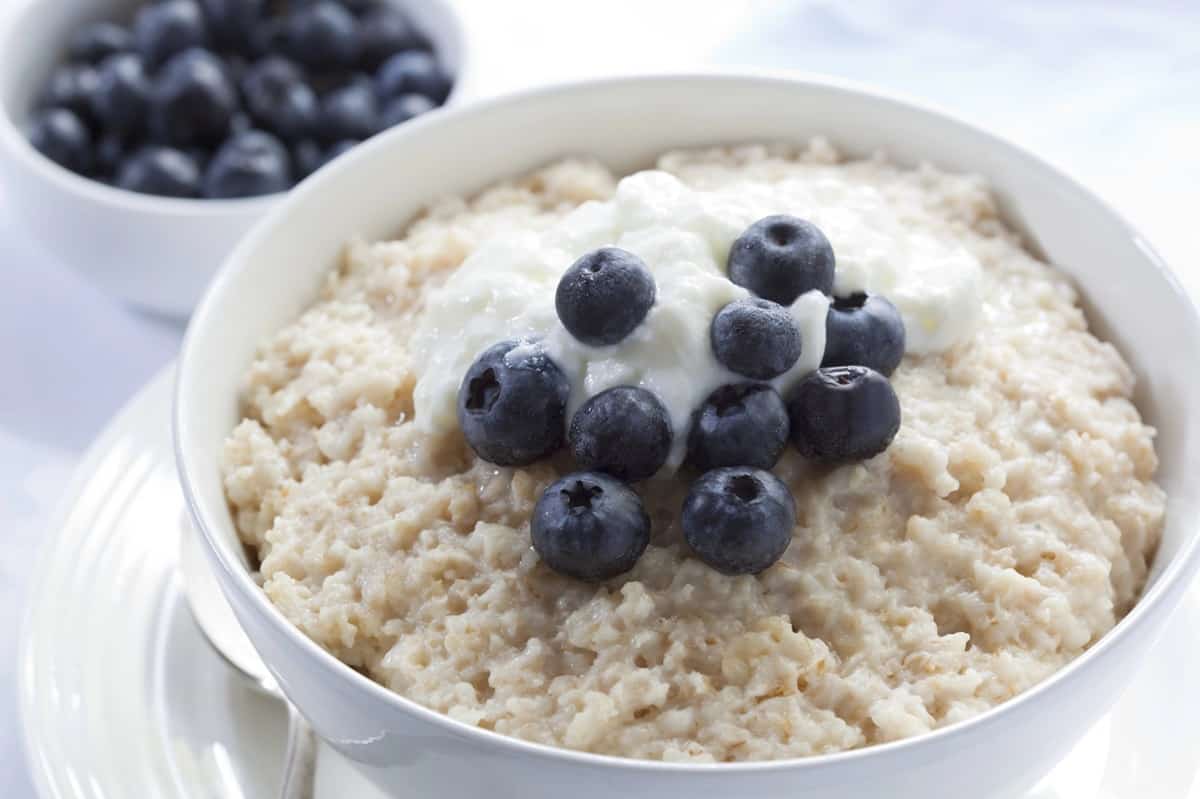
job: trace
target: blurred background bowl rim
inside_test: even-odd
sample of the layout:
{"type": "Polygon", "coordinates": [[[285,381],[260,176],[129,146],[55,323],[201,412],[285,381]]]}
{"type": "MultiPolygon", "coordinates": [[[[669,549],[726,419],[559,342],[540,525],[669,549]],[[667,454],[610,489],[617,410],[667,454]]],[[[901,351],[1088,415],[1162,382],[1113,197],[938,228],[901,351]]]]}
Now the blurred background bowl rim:
{"type": "MultiPolygon", "coordinates": [[[[858,81],[806,71],[734,68],[701,68],[570,80],[520,90],[457,107],[385,132],[349,152],[331,168],[303,184],[253,225],[227,256],[196,307],[181,346],[172,411],[172,437],[176,463],[187,510],[224,572],[251,602],[254,609],[303,651],[307,658],[339,674],[342,683],[405,714],[432,723],[445,732],[485,747],[496,747],[510,754],[557,760],[581,766],[622,769],[661,775],[739,775],[782,771],[811,772],[904,753],[1002,723],[1008,716],[1096,664],[1173,593],[1180,594],[1187,586],[1186,577],[1200,568],[1200,534],[1186,539],[1152,584],[1145,587],[1132,609],[1088,649],[1028,689],[974,716],[920,734],[858,748],[802,757],[727,763],[670,762],[598,754],[530,741],[468,724],[426,707],[356,671],[316,643],[284,616],[242,565],[231,560],[206,523],[205,507],[195,491],[187,450],[191,353],[208,328],[219,322],[221,301],[231,276],[250,267],[248,255],[286,223],[291,203],[300,203],[308,193],[318,194],[338,170],[351,168],[357,160],[374,158],[376,150],[401,146],[401,137],[419,135],[426,126],[464,124],[498,106],[533,103],[590,90],[618,90],[644,83],[682,86],[698,82],[731,85],[764,83],[856,95],[871,102],[928,116],[938,125],[961,128],[1012,157],[1025,161],[1105,214],[1110,223],[1139,243],[1144,259],[1134,270],[1153,269],[1179,299],[1194,330],[1200,330],[1200,309],[1161,256],[1112,205],[1060,166],[1002,135],[932,103],[858,81]]],[[[1200,522],[1188,522],[1195,532],[1200,522]]]]}
{"type": "MultiPolygon", "coordinates": [[[[263,212],[313,176],[307,176],[286,191],[244,198],[182,198],[161,196],[124,189],[75,173],[39,152],[30,142],[5,102],[0,102],[0,142],[12,157],[20,159],[41,179],[55,184],[60,190],[80,196],[92,202],[124,211],[172,216],[221,216],[263,212]]],[[[441,105],[421,116],[439,113],[448,106],[461,100],[464,78],[473,63],[468,33],[460,8],[461,0],[380,0],[383,4],[409,5],[415,3],[436,4],[450,22],[448,28],[459,52],[450,93],[441,105]]],[[[4,52],[11,37],[15,35],[24,14],[33,13],[42,0],[24,0],[0,9],[0,52],[4,52]]],[[[61,54],[65,55],[65,41],[60,44],[61,54]]],[[[8,68],[20,70],[20,65],[8,64],[8,68]]],[[[382,131],[373,138],[390,131],[382,131]]]]}

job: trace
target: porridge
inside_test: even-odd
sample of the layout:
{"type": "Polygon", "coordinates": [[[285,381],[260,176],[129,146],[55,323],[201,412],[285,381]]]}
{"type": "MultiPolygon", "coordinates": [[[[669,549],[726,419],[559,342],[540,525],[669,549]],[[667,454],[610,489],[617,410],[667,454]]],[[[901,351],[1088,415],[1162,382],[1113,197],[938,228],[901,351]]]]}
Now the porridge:
{"type": "MultiPolygon", "coordinates": [[[[1134,375],[1115,349],[1091,335],[1070,282],[1027,252],[1000,219],[986,184],[976,177],[894,167],[882,158],[848,162],[819,139],[805,147],[757,146],[667,153],[653,170],[620,179],[598,164],[570,159],[468,198],[436,203],[395,242],[352,242],[313,306],[263,345],[245,380],[242,421],[226,441],[224,485],[243,541],[259,556],[264,591],[288,619],[334,655],[392,690],[463,722],[536,742],[613,755],[677,761],[765,760],[833,752],[915,735],[977,714],[1036,684],[1091,646],[1130,609],[1142,588],[1165,514],[1152,436],[1131,401],[1134,375]],[[787,447],[772,468],[792,499],[783,551],[739,574],[721,573],[682,528],[698,480],[689,453],[693,410],[734,377],[710,344],[709,320],[751,293],[725,276],[726,258],[755,219],[795,212],[823,230],[836,256],[833,297],[886,295],[908,334],[905,356],[889,381],[871,372],[902,414],[872,457],[830,464],[787,447]],[[568,392],[563,424],[611,389],[638,385],[658,397],[662,451],[654,476],[633,486],[651,533],[619,575],[591,582],[558,574],[530,544],[544,490],[574,469],[571,453],[557,452],[522,466],[496,466],[473,452],[458,415],[460,388],[484,351],[506,338],[521,342],[497,355],[500,370],[530,346],[559,366],[568,392]],[[653,279],[640,325],[617,343],[584,344],[556,319],[555,287],[573,261],[610,244],[638,257],[653,279]]],[[[765,382],[767,394],[795,392],[835,348],[824,334],[838,304],[814,289],[784,307],[798,335],[799,353],[765,382]]]]}

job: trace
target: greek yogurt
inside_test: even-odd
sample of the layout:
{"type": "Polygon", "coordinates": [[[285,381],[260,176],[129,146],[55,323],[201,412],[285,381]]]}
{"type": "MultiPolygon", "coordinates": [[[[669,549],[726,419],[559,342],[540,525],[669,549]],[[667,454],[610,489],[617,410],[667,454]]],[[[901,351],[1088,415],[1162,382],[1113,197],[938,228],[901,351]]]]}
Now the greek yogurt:
{"type": "MultiPolygon", "coordinates": [[[[648,170],[622,179],[612,200],[585,203],[549,229],[498,234],[474,252],[440,289],[432,293],[413,341],[418,379],[414,395],[416,423],[427,433],[443,432],[456,426],[456,396],[462,376],[479,353],[499,340],[519,339],[528,347],[543,347],[572,381],[569,416],[590,396],[617,385],[636,385],[652,391],[668,411],[675,436],[666,470],[674,470],[683,462],[687,429],[692,412],[720,385],[743,380],[720,364],[711,351],[708,329],[714,314],[729,302],[749,295],[726,277],[725,265],[731,244],[751,222],[770,214],[787,213],[812,220],[829,236],[837,258],[835,293],[841,296],[861,291],[885,294],[898,308],[906,325],[908,352],[920,355],[948,350],[970,333],[980,308],[978,260],[960,246],[906,227],[902,212],[872,187],[850,183],[825,169],[814,168],[812,176],[792,177],[779,182],[747,181],[708,190],[691,187],[666,171],[648,170]],[[584,253],[610,244],[641,256],[657,282],[657,299],[642,325],[617,345],[594,347],[579,342],[559,323],[554,306],[555,288],[564,271],[584,253]]],[[[782,392],[822,362],[828,298],[815,291],[800,296],[790,308],[802,334],[803,351],[795,366],[770,382],[782,392]]]]}

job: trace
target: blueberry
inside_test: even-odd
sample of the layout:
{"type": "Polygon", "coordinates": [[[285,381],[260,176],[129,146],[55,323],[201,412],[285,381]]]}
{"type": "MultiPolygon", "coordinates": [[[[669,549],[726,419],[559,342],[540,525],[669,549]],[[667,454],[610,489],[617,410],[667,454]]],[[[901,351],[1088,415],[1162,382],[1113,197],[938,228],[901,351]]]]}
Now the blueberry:
{"type": "Polygon", "coordinates": [[[249,115],[242,111],[236,111],[230,120],[229,129],[229,135],[234,136],[247,131],[254,129],[254,121],[249,115]]]}
{"type": "Polygon", "coordinates": [[[139,10],[134,20],[133,33],[137,49],[147,64],[152,67],[162,64],[174,55],[192,48],[203,47],[207,42],[207,32],[203,14],[194,0],[164,0],[158,3],[146,5],[139,10]]]}
{"type": "Polygon", "coordinates": [[[293,144],[291,150],[293,173],[296,178],[302,180],[320,168],[323,163],[325,154],[319,143],[311,139],[303,139],[293,144]]]}
{"type": "Polygon", "coordinates": [[[348,10],[338,3],[327,0],[300,8],[293,12],[286,23],[285,34],[288,51],[297,61],[309,66],[322,69],[353,66],[358,60],[361,48],[356,20],[348,10]]]}
{"type": "Polygon", "coordinates": [[[237,107],[237,95],[220,62],[213,54],[204,50],[194,49],[177,54],[168,61],[152,86],[150,114],[152,129],[164,141],[175,146],[212,145],[222,141],[228,132],[230,121],[237,107]]]}
{"type": "Polygon", "coordinates": [[[630,386],[617,386],[591,397],[574,415],[569,428],[568,441],[575,459],[585,469],[603,471],[625,481],[635,481],[651,477],[664,465],[670,452],[672,441],[672,431],[668,413],[656,396],[646,389],[630,386]]]}
{"type": "Polygon", "coordinates": [[[895,437],[901,423],[901,411],[898,399],[888,380],[875,370],[864,366],[838,366],[818,369],[801,379],[786,396],[791,428],[791,438],[799,453],[807,458],[824,461],[865,460],[884,451],[895,437]]]}
{"type": "Polygon", "coordinates": [[[127,52],[133,49],[133,36],[126,28],[109,22],[97,22],[85,26],[76,32],[72,37],[69,44],[69,56],[73,61],[91,64],[96,64],[108,57],[117,53],[127,52]]]}
{"type": "Polygon", "coordinates": [[[308,75],[308,82],[321,99],[335,91],[351,85],[371,81],[365,74],[338,69],[310,71],[308,75]]]}
{"type": "Polygon", "coordinates": [[[803,293],[815,289],[827,294],[832,293],[835,265],[833,249],[824,234],[812,223],[788,215],[777,215],[764,218],[752,224],[734,243],[730,251],[727,266],[730,279],[761,297],[783,305],[789,305],[803,293]]]}
{"type": "Polygon", "coordinates": [[[200,171],[194,159],[185,153],[172,148],[152,146],[143,149],[124,162],[116,176],[116,186],[126,190],[169,197],[186,198],[198,196],[200,187],[200,171]]]}
{"type": "Polygon", "coordinates": [[[66,109],[72,112],[85,124],[91,124],[93,120],[92,111],[93,99],[99,84],[99,76],[96,69],[88,65],[69,64],[58,67],[53,73],[39,101],[39,105],[46,108],[56,107],[66,109]]]}
{"type": "Polygon", "coordinates": [[[135,53],[119,53],[106,59],[100,66],[98,84],[92,98],[92,113],[109,131],[128,135],[145,124],[150,92],[150,84],[143,67],[142,59],[135,53]]]}
{"type": "Polygon", "coordinates": [[[821,366],[861,365],[870,367],[886,376],[891,375],[904,356],[906,337],[904,323],[898,311],[892,303],[881,295],[856,293],[847,297],[834,299],[827,313],[825,351],[821,366]]]}
{"type": "Polygon", "coordinates": [[[264,56],[284,50],[286,43],[286,20],[279,17],[268,17],[259,21],[250,31],[247,51],[248,55],[264,56]]]}
{"type": "Polygon", "coordinates": [[[318,130],[323,139],[330,142],[348,139],[367,139],[379,131],[379,111],[377,101],[369,83],[365,81],[353,81],[347,85],[329,93],[322,100],[318,130]]]}
{"type": "Polygon", "coordinates": [[[758,574],[777,561],[790,544],[795,523],[795,504],[788,487],[770,472],[746,467],[730,467],[709,471],[694,482],[685,499],[682,510],[681,523],[685,540],[699,558],[715,570],[728,575],[758,574]]]}
{"type": "Polygon", "coordinates": [[[388,129],[432,110],[437,107],[431,100],[421,94],[405,94],[394,98],[386,103],[380,117],[380,129],[388,129]]]}
{"type": "Polygon", "coordinates": [[[735,373],[758,380],[769,380],[787,371],[798,361],[802,348],[801,333],[788,308],[767,300],[756,298],[746,298],[726,304],[714,317],[710,329],[710,337],[713,353],[720,363],[735,373]]]}
{"type": "Polygon", "coordinates": [[[421,50],[408,50],[396,54],[385,61],[376,74],[376,90],[381,98],[390,98],[403,94],[415,93],[424,95],[437,103],[443,103],[450,92],[451,80],[432,54],[421,50]]]}
{"type": "Polygon", "coordinates": [[[27,130],[27,135],[32,145],[45,156],[67,169],[80,174],[87,174],[92,168],[93,160],[91,136],[86,126],[74,112],[64,108],[53,108],[37,113],[32,119],[27,130]]]}
{"type": "Polygon", "coordinates": [[[359,23],[361,46],[361,64],[369,70],[375,70],[392,55],[404,50],[423,49],[429,45],[401,10],[389,6],[379,6],[366,12],[359,23]]]}
{"type": "Polygon", "coordinates": [[[520,466],[529,464],[560,449],[563,442],[566,408],[570,387],[567,378],[557,365],[536,345],[506,341],[492,346],[477,358],[463,378],[458,395],[458,421],[468,444],[484,460],[503,466],[520,466]]]}
{"type": "Polygon", "coordinates": [[[745,382],[718,387],[693,415],[688,438],[688,463],[701,471],[730,466],[745,466],[768,469],[774,466],[788,441],[789,423],[786,407],[780,395],[770,386],[762,383],[745,382]]]}
{"type": "Polygon", "coordinates": [[[577,260],[563,275],[556,290],[555,303],[557,313],[564,326],[579,341],[592,346],[604,346],[618,343],[631,333],[644,319],[655,300],[656,290],[654,279],[641,259],[632,253],[615,247],[605,247],[586,254],[577,260]]]}
{"type": "Polygon", "coordinates": [[[201,176],[201,194],[203,194],[203,183],[204,177],[215,153],[209,148],[193,147],[182,151],[190,157],[197,166],[201,176]]]}
{"type": "Polygon", "coordinates": [[[209,31],[215,45],[226,50],[245,52],[251,50],[251,38],[256,27],[263,15],[264,7],[264,0],[198,0],[209,31]]]}
{"type": "Polygon", "coordinates": [[[242,87],[244,94],[251,95],[262,89],[273,89],[290,84],[305,82],[305,72],[303,68],[285,56],[272,54],[258,59],[249,67],[243,77],[242,87]],[[266,84],[261,86],[256,84],[266,84]]]}
{"type": "Polygon", "coordinates": [[[531,518],[532,544],[543,562],[556,572],[579,580],[596,581],[610,579],[630,570],[647,548],[650,537],[650,520],[637,493],[611,476],[594,472],[582,472],[569,475],[550,485],[541,496],[531,518]]]}
{"type": "Polygon", "coordinates": [[[225,199],[257,196],[286,191],[291,185],[291,167],[288,151],[276,137],[259,130],[250,130],[230,138],[217,151],[207,169],[203,182],[204,197],[225,199]]]}
{"type": "Polygon", "coordinates": [[[115,133],[105,133],[95,142],[94,163],[94,174],[104,180],[110,180],[116,175],[128,152],[128,144],[122,135],[115,133]]]}
{"type": "Polygon", "coordinates": [[[222,54],[220,57],[225,73],[232,86],[240,89],[250,68],[251,64],[247,60],[240,56],[235,54],[222,54]]]}
{"type": "Polygon", "coordinates": [[[315,130],[319,112],[319,102],[315,93],[304,81],[301,71],[289,61],[279,56],[269,56],[255,64],[248,71],[242,83],[243,92],[249,112],[258,123],[289,141],[294,141],[310,134],[315,130]]]}

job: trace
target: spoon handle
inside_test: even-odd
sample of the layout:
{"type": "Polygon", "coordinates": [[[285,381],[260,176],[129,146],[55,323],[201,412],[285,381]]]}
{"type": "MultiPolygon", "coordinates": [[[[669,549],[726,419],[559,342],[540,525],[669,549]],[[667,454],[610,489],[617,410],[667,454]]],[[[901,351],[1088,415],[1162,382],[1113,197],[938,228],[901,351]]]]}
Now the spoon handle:
{"type": "Polygon", "coordinates": [[[314,733],[307,721],[292,704],[288,701],[288,738],[284,761],[283,776],[280,799],[313,799],[314,793],[317,741],[314,733]]]}

